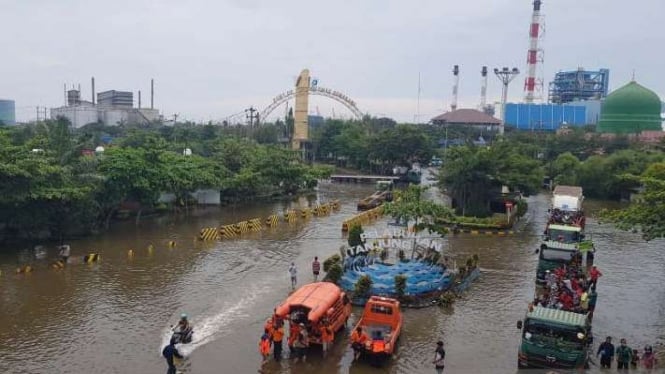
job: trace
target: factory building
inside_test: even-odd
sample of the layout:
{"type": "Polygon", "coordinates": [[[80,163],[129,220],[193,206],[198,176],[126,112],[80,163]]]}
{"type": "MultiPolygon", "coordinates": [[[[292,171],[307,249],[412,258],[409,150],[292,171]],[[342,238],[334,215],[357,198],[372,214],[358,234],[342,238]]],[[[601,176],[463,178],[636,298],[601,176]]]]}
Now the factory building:
{"type": "Polygon", "coordinates": [[[4,100],[0,99],[0,123],[7,125],[15,125],[16,123],[15,106],[15,102],[12,100],[4,100]]]}
{"type": "Polygon", "coordinates": [[[69,90],[65,89],[66,105],[58,108],[51,108],[51,117],[54,118],[61,116],[68,118],[74,128],[79,128],[91,123],[102,123],[108,126],[113,126],[123,124],[145,124],[156,121],[161,120],[158,110],[153,108],[153,104],[152,83],[151,86],[151,108],[141,108],[141,91],[138,92],[138,107],[134,107],[134,100],[133,93],[129,91],[122,91],[112,90],[101,92],[95,95],[93,77],[92,82],[92,101],[86,101],[81,99],[81,90],[73,88],[69,90]]]}
{"type": "Polygon", "coordinates": [[[506,104],[505,124],[516,128],[519,130],[542,131],[555,131],[563,125],[574,126],[582,126],[588,124],[587,119],[587,108],[582,105],[541,104],[519,103],[519,104],[510,103],[506,104]]]}

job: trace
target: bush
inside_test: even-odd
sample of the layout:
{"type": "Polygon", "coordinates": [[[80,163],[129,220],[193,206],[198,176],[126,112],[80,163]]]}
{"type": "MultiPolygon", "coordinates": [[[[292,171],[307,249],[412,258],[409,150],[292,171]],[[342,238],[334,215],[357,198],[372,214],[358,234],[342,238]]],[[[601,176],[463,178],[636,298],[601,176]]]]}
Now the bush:
{"type": "Polygon", "coordinates": [[[340,263],[335,263],[330,266],[329,270],[327,270],[327,279],[329,282],[337,284],[341,278],[343,274],[343,270],[342,267],[340,263]]]}
{"type": "Polygon", "coordinates": [[[370,291],[372,283],[372,282],[371,278],[367,275],[363,275],[365,276],[360,277],[356,283],[354,289],[354,296],[361,297],[365,297],[369,296],[370,291]]]}
{"type": "Polygon", "coordinates": [[[323,268],[324,272],[328,273],[332,265],[341,263],[341,257],[339,254],[335,254],[326,259],[323,263],[323,268]]]}
{"type": "Polygon", "coordinates": [[[523,200],[519,200],[518,202],[517,200],[517,213],[516,213],[518,217],[521,217],[525,215],[528,209],[528,204],[527,202],[523,200]]]}
{"type": "Polygon", "coordinates": [[[407,280],[406,276],[399,274],[401,275],[396,275],[394,278],[396,294],[398,298],[399,299],[400,299],[404,296],[406,288],[406,282],[407,280]]]}
{"type": "Polygon", "coordinates": [[[348,243],[350,247],[354,248],[358,246],[362,246],[364,249],[364,243],[362,242],[361,235],[363,232],[362,226],[360,225],[354,225],[349,229],[348,243]]]}

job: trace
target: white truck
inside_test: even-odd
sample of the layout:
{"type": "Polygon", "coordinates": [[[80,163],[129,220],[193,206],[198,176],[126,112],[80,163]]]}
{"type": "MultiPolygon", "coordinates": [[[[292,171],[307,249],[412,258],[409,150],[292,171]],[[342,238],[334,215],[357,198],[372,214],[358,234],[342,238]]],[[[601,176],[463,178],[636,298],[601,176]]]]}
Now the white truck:
{"type": "Polygon", "coordinates": [[[552,208],[568,212],[577,212],[582,210],[582,203],[584,198],[582,188],[578,186],[571,186],[559,185],[555,187],[553,193],[552,208]]]}

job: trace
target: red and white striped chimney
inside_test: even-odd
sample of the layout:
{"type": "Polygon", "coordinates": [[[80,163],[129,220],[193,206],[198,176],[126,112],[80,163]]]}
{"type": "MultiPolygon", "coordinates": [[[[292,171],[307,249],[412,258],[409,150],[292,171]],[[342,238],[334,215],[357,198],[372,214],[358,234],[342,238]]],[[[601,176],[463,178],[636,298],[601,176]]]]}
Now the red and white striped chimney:
{"type": "Polygon", "coordinates": [[[539,58],[538,56],[539,52],[538,45],[541,27],[540,22],[541,17],[540,10],[542,2],[541,0],[534,0],[533,5],[533,11],[529,37],[529,48],[527,56],[527,73],[524,90],[525,90],[525,101],[531,104],[536,96],[535,93],[538,83],[536,76],[536,70],[539,58]]]}
{"type": "Polygon", "coordinates": [[[457,108],[458,95],[459,79],[459,66],[455,64],[453,69],[454,79],[453,94],[451,106],[451,111],[455,111],[457,108]]]}

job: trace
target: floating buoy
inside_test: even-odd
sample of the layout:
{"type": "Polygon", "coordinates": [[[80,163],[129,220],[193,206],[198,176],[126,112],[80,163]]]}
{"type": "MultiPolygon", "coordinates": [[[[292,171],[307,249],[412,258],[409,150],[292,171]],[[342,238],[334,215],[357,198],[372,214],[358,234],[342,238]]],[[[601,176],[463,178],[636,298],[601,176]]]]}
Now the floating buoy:
{"type": "Polygon", "coordinates": [[[172,248],[176,247],[176,242],[172,240],[173,241],[169,241],[168,244],[169,247],[172,248]]]}

